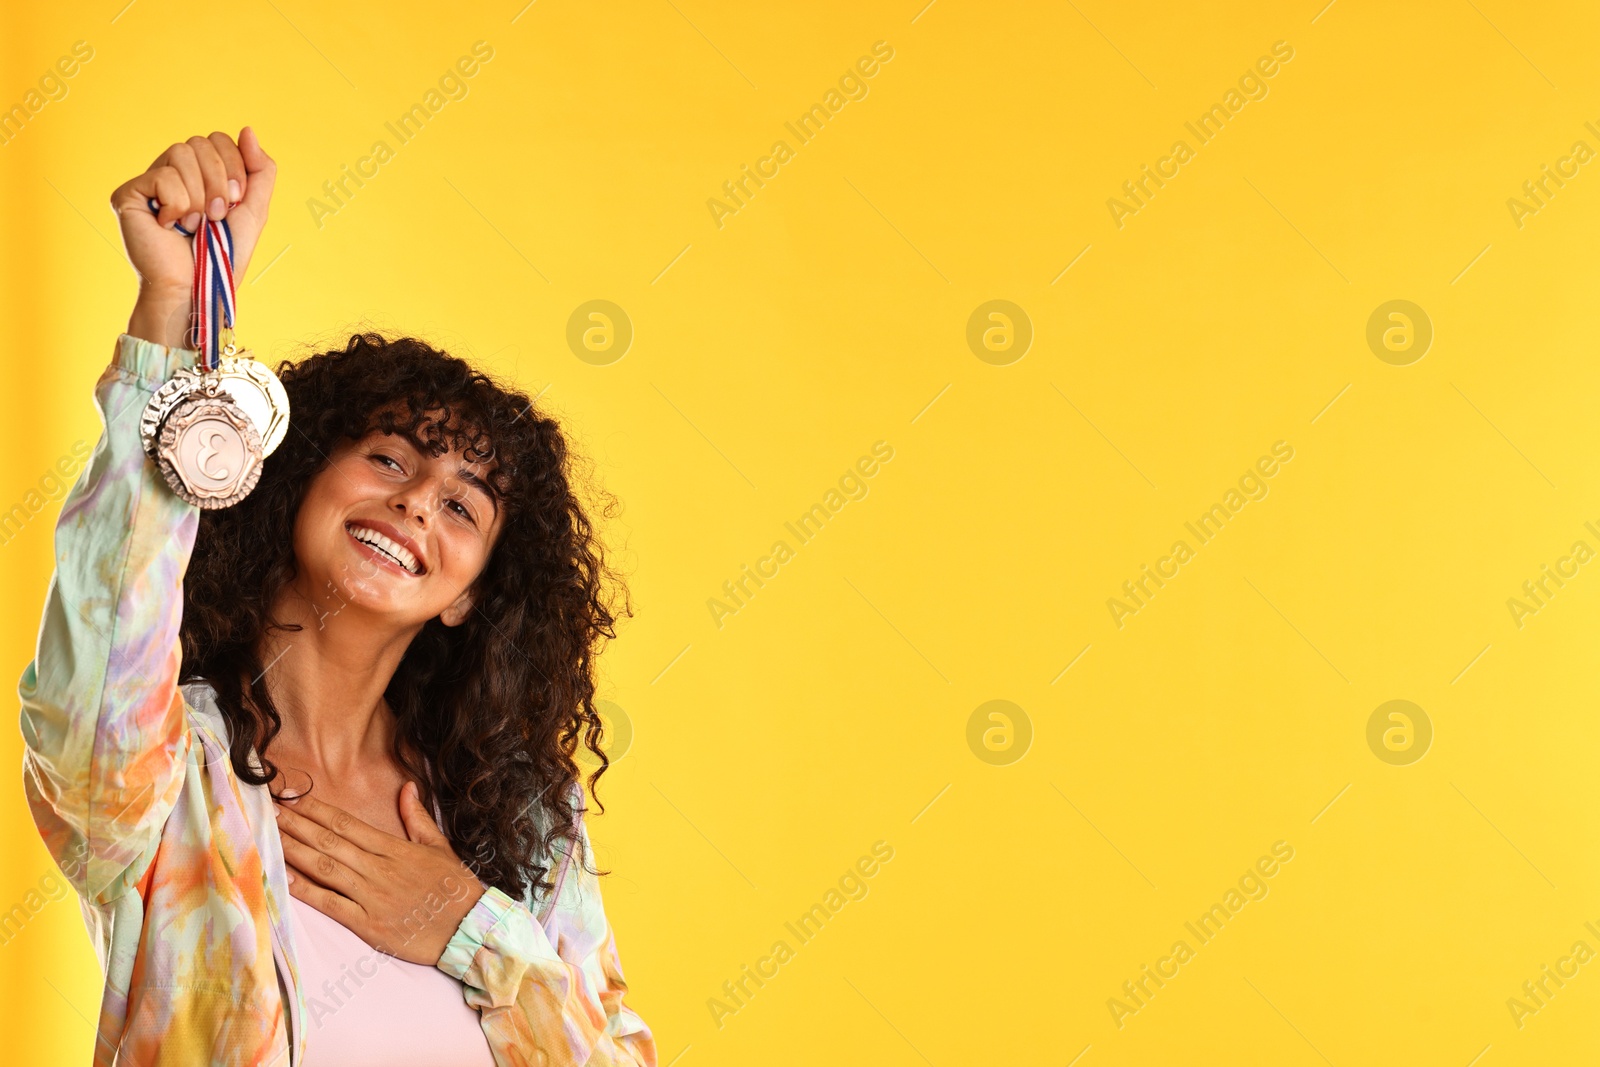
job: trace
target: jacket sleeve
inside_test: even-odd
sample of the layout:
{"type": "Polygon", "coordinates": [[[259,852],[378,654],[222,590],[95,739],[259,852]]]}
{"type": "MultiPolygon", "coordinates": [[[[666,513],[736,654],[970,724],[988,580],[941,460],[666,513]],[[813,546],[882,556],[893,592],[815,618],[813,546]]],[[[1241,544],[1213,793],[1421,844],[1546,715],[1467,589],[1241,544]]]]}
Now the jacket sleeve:
{"type": "Polygon", "coordinates": [[[54,533],[54,571],[48,587],[34,661],[25,668],[19,684],[25,796],[41,836],[75,889],[91,903],[108,904],[144,875],[181,788],[192,741],[179,685],[182,582],[196,535],[199,509],[173,493],[142,449],[138,425],[148,398],[180,367],[195,367],[197,351],[170,348],[123,334],[94,389],[103,429],[89,462],[64,501],[54,533]]]}
{"type": "MultiPolygon", "coordinates": [[[[598,878],[574,861],[556,887],[555,904],[543,926],[526,906],[491,886],[459,926],[436,966],[464,983],[467,1002],[481,1012],[484,1029],[499,1067],[539,1064],[551,1067],[656,1067],[657,1053],[651,1029],[623,1000],[627,990],[613,934],[603,910],[598,878]]],[[[579,820],[585,851],[590,847],[586,826],[579,820]]]]}

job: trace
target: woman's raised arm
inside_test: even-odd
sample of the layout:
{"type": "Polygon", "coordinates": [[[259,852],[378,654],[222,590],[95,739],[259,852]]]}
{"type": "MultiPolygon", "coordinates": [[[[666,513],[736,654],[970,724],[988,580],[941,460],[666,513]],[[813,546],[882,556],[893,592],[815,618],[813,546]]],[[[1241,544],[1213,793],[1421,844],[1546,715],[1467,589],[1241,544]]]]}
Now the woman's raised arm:
{"type": "Polygon", "coordinates": [[[54,533],[55,571],[49,583],[36,652],[19,681],[25,793],[40,834],[76,890],[91,903],[109,903],[143,876],[177,796],[193,745],[180,688],[182,581],[194,543],[200,510],[173,493],[143,451],[138,425],[147,401],[181,367],[196,367],[198,352],[180,346],[189,321],[188,288],[193,261],[188,241],[166,225],[193,215],[192,205],[234,181],[257,182],[242,193],[255,196],[255,211],[235,221],[235,246],[257,243],[272,182],[271,164],[249,136],[259,166],[252,171],[225,134],[172,146],[145,172],[113,193],[130,259],[140,278],[140,297],[130,324],[94,387],[103,430],[88,464],[64,501],[54,533]],[[220,138],[233,148],[232,159],[215,166],[228,155],[214,143],[220,138]]]}
{"type": "Polygon", "coordinates": [[[54,534],[56,566],[48,590],[35,658],[25,670],[19,686],[25,793],[40,834],[76,890],[93,903],[110,903],[144,873],[179,789],[191,744],[179,682],[182,579],[195,538],[199,509],[172,493],[141,449],[139,418],[149,397],[180,366],[193,367],[199,354],[123,335],[94,392],[104,427],[90,461],[65,500],[54,534]]]}

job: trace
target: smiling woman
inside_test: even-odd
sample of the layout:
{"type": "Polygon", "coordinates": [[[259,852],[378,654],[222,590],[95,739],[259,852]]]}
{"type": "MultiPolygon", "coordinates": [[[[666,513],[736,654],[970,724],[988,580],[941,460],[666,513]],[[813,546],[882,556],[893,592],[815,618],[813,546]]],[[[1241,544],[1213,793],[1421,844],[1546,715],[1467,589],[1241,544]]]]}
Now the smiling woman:
{"type": "Polygon", "coordinates": [[[263,227],[276,169],[248,127],[236,142],[222,132],[174,145],[112,195],[141,295],[94,393],[106,428],[62,509],[37,655],[20,680],[26,796],[41,834],[79,894],[107,976],[94,1055],[96,1064],[481,1065],[655,1065],[654,1036],[632,1006],[590,858],[584,787],[574,757],[581,743],[597,758],[588,793],[608,767],[595,700],[595,655],[614,634],[613,578],[577,489],[563,430],[519,392],[419,340],[358,333],[343,347],[276,368],[289,400],[290,431],[262,465],[256,487],[230,506],[203,509],[174,492],[142,450],[139,416],[160,385],[201,358],[186,344],[193,251],[173,225],[228,217],[235,275],[242,278],[263,227]]]}
{"type": "Polygon", "coordinates": [[[193,676],[213,679],[234,734],[236,760],[247,743],[262,755],[262,774],[240,765],[241,777],[273,784],[274,793],[315,788],[370,823],[404,834],[395,801],[405,780],[417,781],[428,804],[437,796],[453,839],[480,862],[484,879],[520,891],[555,837],[532,841],[529,808],[538,797],[550,828],[566,825],[564,794],[577,776],[569,761],[593,696],[592,668],[567,657],[611,629],[599,550],[567,478],[567,452],[558,426],[463,362],[417,341],[362,333],[341,348],[279,367],[296,428],[267,462],[255,491],[234,507],[203,512],[185,584],[184,662],[193,676]],[[510,750],[490,780],[469,749],[487,736],[528,737],[530,749],[510,750]],[[328,737],[323,722],[347,722],[350,703],[378,706],[374,731],[328,737]],[[531,630],[556,609],[576,624],[563,641],[534,641],[531,630]],[[367,776],[356,752],[364,747],[393,756],[384,777],[367,776]],[[423,757],[466,774],[451,781],[428,773],[423,757]],[[388,671],[356,683],[374,660],[388,671]]]}

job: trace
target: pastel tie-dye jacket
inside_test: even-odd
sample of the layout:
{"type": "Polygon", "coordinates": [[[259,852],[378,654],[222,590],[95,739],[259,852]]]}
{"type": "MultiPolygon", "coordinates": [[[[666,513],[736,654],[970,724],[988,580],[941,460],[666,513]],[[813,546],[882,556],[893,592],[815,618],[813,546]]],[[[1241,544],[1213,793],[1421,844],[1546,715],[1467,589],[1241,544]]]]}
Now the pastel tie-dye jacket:
{"type": "MultiPolygon", "coordinates": [[[[229,760],[227,727],[207,684],[179,685],[182,582],[196,537],[198,509],[172,493],[142,449],[137,425],[148,398],[181,366],[194,368],[199,354],[122,335],[94,391],[105,428],[88,465],[65,500],[55,533],[55,573],[48,590],[37,650],[20,681],[25,793],[42,838],[77,891],[106,978],[93,1063],[105,1066],[297,1067],[304,1057],[309,1004],[326,994],[299,986],[284,859],[268,790],[239,782],[229,760]]],[[[596,879],[581,863],[563,863],[549,898],[516,900],[491,887],[462,922],[436,966],[460,981],[500,1067],[657,1064],[652,1031],[622,1000],[627,989],[596,879]]]]}

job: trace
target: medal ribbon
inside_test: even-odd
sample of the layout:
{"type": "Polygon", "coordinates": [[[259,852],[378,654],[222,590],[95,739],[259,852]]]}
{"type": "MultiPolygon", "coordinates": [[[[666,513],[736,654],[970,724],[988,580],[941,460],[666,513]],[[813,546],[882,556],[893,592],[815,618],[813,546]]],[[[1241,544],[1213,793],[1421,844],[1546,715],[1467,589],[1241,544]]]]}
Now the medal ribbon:
{"type": "Polygon", "coordinates": [[[231,231],[225,219],[216,221],[205,219],[194,239],[195,273],[192,291],[195,319],[192,333],[193,345],[201,354],[201,370],[214,370],[223,354],[223,330],[231,331],[235,321],[236,293],[232,262],[231,231]],[[219,309],[223,320],[220,328],[215,318],[219,309]]]}
{"type": "MultiPolygon", "coordinates": [[[[190,333],[191,346],[200,352],[200,368],[202,372],[216,369],[224,352],[222,336],[225,329],[230,335],[235,322],[236,290],[232,265],[233,247],[230,228],[226,219],[214,221],[204,218],[198,234],[191,234],[178,223],[173,227],[194,241],[195,272],[191,292],[194,317],[190,333]],[[214,317],[219,303],[223,322],[219,329],[214,317]]],[[[159,204],[151,198],[147,204],[153,213],[159,212],[159,204]]]]}

